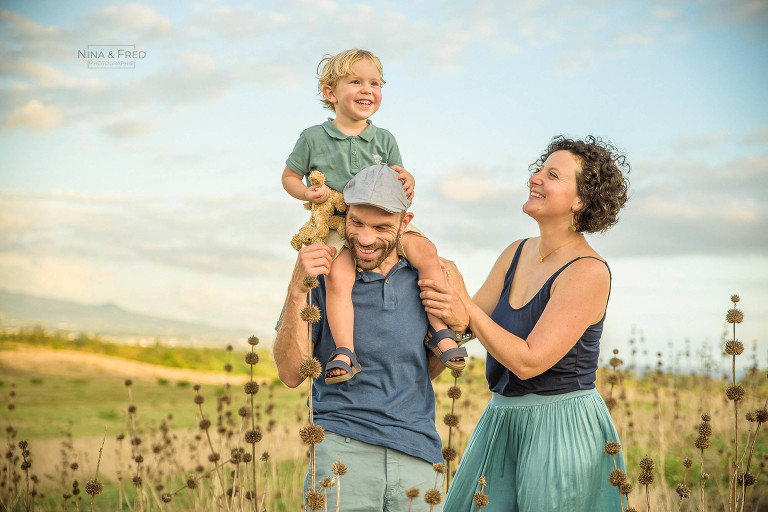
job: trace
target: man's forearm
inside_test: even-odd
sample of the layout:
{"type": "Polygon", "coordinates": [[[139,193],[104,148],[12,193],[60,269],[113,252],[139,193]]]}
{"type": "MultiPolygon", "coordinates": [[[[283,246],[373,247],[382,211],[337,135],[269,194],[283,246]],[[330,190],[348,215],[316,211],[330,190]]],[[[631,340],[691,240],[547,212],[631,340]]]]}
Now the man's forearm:
{"type": "Polygon", "coordinates": [[[299,373],[299,367],[302,361],[309,358],[312,349],[308,342],[308,324],[299,318],[301,311],[306,305],[306,290],[300,281],[304,276],[299,277],[297,265],[288,288],[287,296],[280,326],[277,332],[273,347],[273,354],[279,377],[288,387],[297,387],[304,380],[299,373]]]}

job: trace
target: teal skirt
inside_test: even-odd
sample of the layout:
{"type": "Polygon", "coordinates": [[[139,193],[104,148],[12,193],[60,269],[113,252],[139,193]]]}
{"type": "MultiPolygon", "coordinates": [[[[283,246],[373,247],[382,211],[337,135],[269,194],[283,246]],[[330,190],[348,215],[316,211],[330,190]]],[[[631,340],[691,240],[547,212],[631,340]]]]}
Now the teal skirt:
{"type": "MultiPolygon", "coordinates": [[[[466,512],[478,510],[472,498],[479,489],[478,479],[485,475],[486,483],[485,491],[490,503],[482,508],[483,512],[564,512],[618,512],[622,511],[618,489],[609,485],[609,472],[614,469],[614,458],[604,453],[605,442],[619,440],[608,410],[601,396],[593,389],[551,396],[529,394],[521,397],[507,397],[494,393],[469,441],[447,495],[444,512],[466,512]]],[[[625,470],[623,455],[615,455],[618,468],[625,470]]]]}

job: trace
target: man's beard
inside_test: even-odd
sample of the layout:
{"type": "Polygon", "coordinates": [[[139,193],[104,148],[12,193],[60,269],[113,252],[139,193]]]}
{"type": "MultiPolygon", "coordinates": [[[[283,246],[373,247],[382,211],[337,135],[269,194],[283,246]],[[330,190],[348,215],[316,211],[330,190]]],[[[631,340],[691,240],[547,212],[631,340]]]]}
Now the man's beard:
{"type": "Polygon", "coordinates": [[[369,246],[362,246],[357,243],[357,238],[353,236],[349,236],[349,242],[353,250],[356,266],[364,270],[373,270],[379,267],[397,247],[400,241],[400,234],[398,230],[397,236],[390,243],[378,242],[369,246]],[[354,249],[358,246],[365,249],[383,249],[378,257],[374,260],[361,260],[358,256],[357,250],[354,249]]]}

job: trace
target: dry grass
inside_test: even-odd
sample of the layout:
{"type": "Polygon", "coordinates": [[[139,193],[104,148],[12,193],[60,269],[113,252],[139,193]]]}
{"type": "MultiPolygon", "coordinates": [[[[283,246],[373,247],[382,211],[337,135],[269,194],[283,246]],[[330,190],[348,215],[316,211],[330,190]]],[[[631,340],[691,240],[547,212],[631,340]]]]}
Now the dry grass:
{"type": "MultiPolygon", "coordinates": [[[[88,364],[62,357],[62,351],[3,353],[0,363],[2,373],[0,427],[19,430],[15,437],[7,436],[7,448],[17,459],[4,459],[0,495],[6,508],[15,500],[15,510],[23,510],[23,499],[28,477],[35,510],[87,510],[90,498],[81,490],[93,476],[103,436],[91,427],[79,428],[78,417],[85,423],[110,424],[98,473],[106,489],[94,498],[97,510],[258,510],[254,502],[243,498],[253,479],[243,477],[256,467],[258,499],[267,511],[300,510],[307,451],[298,436],[298,429],[306,423],[306,394],[264,381],[256,398],[255,422],[263,434],[255,450],[257,460],[263,451],[269,452],[270,460],[236,464],[227,461],[233,448],[249,448],[243,441],[244,426],[237,412],[249,403],[240,383],[227,389],[236,380],[226,373],[177,374],[154,368],[93,356],[87,358],[88,364]],[[222,457],[218,465],[208,461],[211,450],[197,425],[200,420],[192,386],[178,386],[179,382],[195,382],[195,378],[208,379],[200,391],[206,398],[201,408],[212,423],[210,430],[212,449],[222,457]],[[54,432],[41,426],[65,414],[72,407],[78,411],[72,422],[54,432]],[[28,473],[19,469],[21,462],[18,441],[28,438],[32,464],[28,473]],[[62,496],[72,493],[72,480],[79,481],[80,499],[62,496]],[[99,411],[117,409],[118,418],[99,418],[99,411]],[[132,482],[139,465],[143,485],[137,489],[132,482]],[[136,404],[135,425],[130,424],[129,404],[136,404]],[[189,476],[199,479],[196,489],[185,488],[189,476]],[[128,374],[132,378],[131,399],[123,382],[128,374]],[[130,438],[140,437],[141,445],[131,447],[130,438]],[[233,488],[234,499],[225,499],[227,488],[233,488]],[[141,465],[135,462],[137,452],[144,456],[141,465]],[[162,495],[170,494],[173,500],[164,504],[162,495]],[[78,462],[77,470],[70,469],[71,462],[78,462]]],[[[727,381],[699,376],[675,376],[673,371],[656,371],[642,378],[627,370],[611,392],[608,376],[612,370],[600,369],[597,388],[605,398],[610,394],[618,400],[612,411],[627,464],[627,473],[635,490],[629,495],[630,505],[639,511],[727,510],[729,463],[733,439],[733,404],[723,397],[727,381]],[[699,452],[694,446],[702,412],[712,414],[712,445],[704,454],[704,470],[711,475],[705,486],[706,506],[701,507],[699,493],[699,452]],[[654,478],[646,501],[645,490],[637,483],[640,459],[647,455],[655,461],[654,478]],[[675,490],[684,477],[683,459],[688,456],[695,462],[687,478],[689,497],[682,501],[675,490]]],[[[454,402],[446,394],[455,381],[447,371],[436,383],[438,430],[447,442],[449,430],[441,420],[452,408],[460,422],[450,430],[451,444],[461,452],[490,396],[484,377],[484,361],[472,360],[458,382],[463,396],[454,402]]],[[[758,437],[753,465],[757,483],[750,489],[744,511],[768,510],[768,480],[765,469],[768,446],[762,431],[758,437]]],[[[742,382],[748,393],[741,405],[743,412],[761,407],[768,394],[765,375],[757,371],[742,382]]],[[[757,425],[741,420],[741,438],[745,440],[757,425]]]]}

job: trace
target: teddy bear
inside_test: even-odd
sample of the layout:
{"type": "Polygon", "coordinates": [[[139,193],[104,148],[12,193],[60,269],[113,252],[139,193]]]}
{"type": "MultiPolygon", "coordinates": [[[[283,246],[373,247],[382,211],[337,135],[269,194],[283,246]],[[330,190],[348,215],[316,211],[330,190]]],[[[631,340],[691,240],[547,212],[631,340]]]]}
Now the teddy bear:
{"type": "MultiPolygon", "coordinates": [[[[304,208],[311,211],[310,219],[301,227],[298,233],[294,235],[291,241],[292,247],[298,251],[304,245],[310,245],[317,242],[326,243],[330,229],[335,229],[341,237],[345,238],[345,222],[343,217],[334,216],[335,211],[346,212],[346,206],[342,193],[329,188],[331,194],[327,200],[319,204],[308,202],[304,204],[304,208]]],[[[311,185],[326,181],[321,171],[314,170],[308,175],[311,185]]]]}

